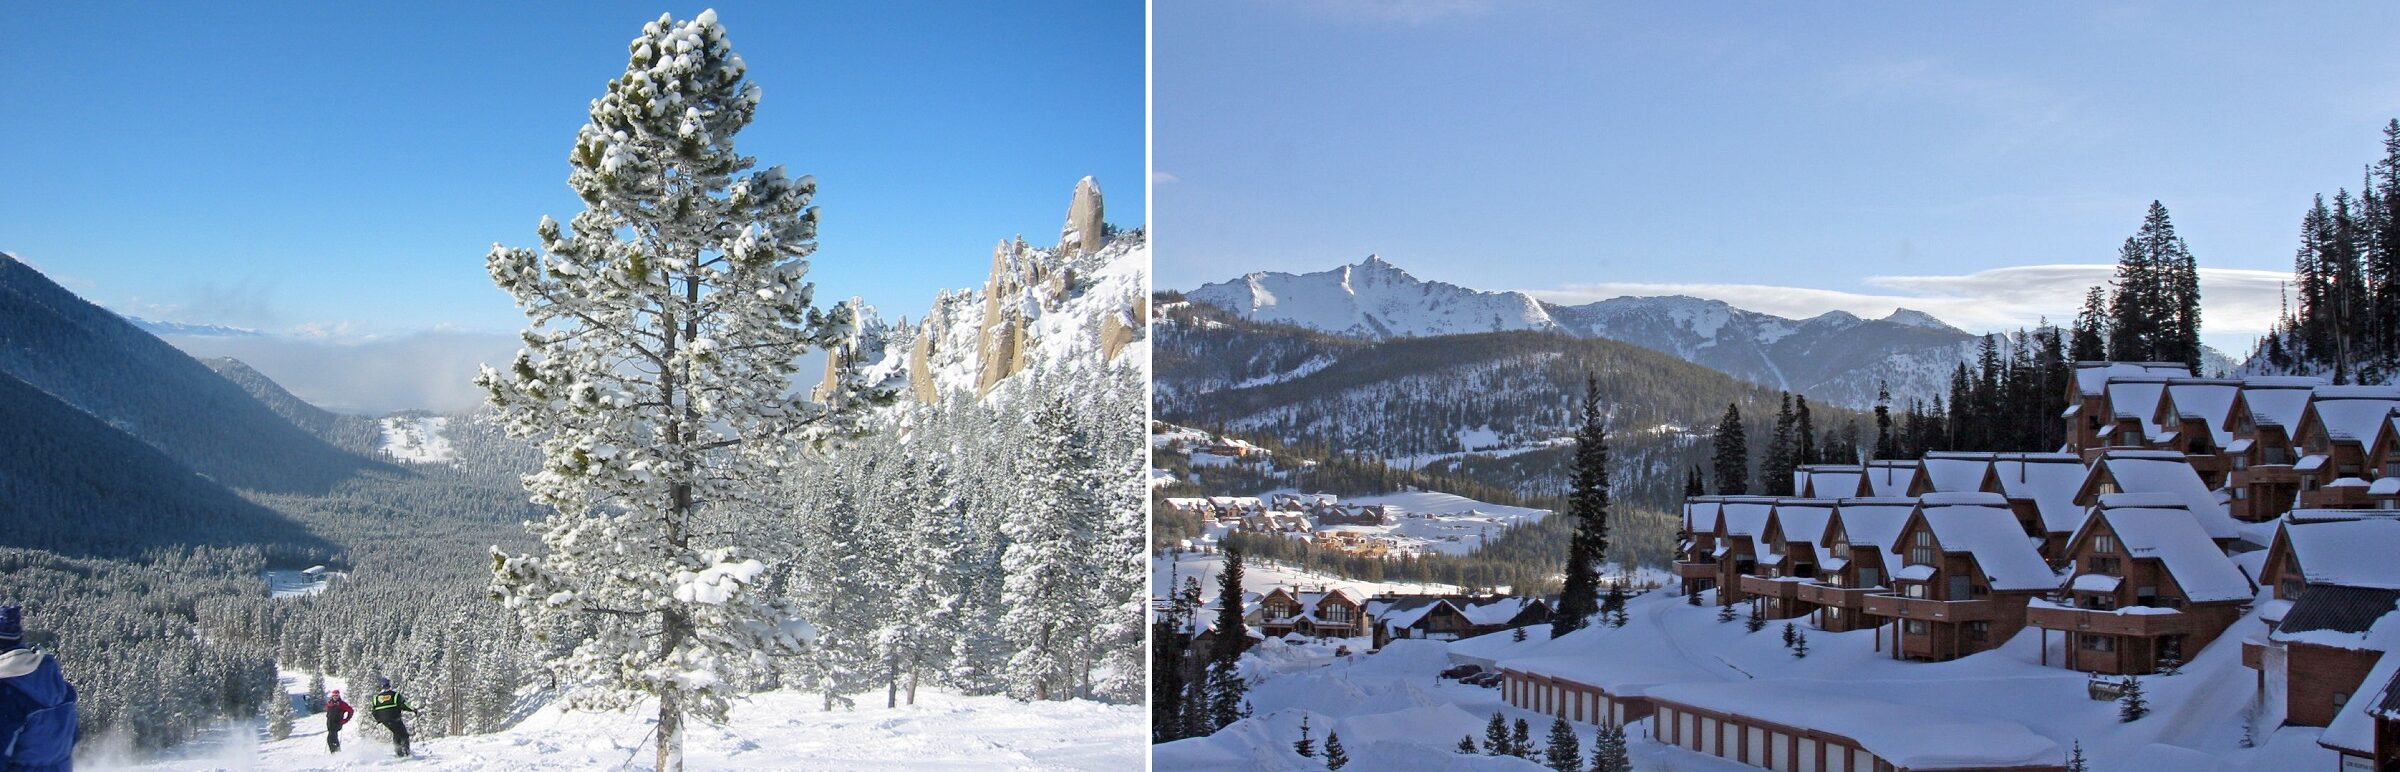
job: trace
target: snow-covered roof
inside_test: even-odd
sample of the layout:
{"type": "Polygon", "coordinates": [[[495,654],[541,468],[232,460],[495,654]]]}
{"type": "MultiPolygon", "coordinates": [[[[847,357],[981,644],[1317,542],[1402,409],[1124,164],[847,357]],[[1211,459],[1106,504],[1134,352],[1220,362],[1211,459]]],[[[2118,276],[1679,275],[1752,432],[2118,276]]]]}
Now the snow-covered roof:
{"type": "Polygon", "coordinates": [[[1399,629],[1408,628],[1416,624],[1438,607],[1451,604],[1447,599],[1436,597],[1412,597],[1370,602],[1368,612],[1378,624],[1386,629],[1399,629]]]}
{"type": "Polygon", "coordinates": [[[2153,376],[2112,376],[2106,384],[2107,399],[2114,419],[2134,419],[2142,428],[2146,439],[2154,439],[2160,432],[2160,427],[2153,423],[2165,394],[2166,380],[2153,376]]]}
{"type": "Polygon", "coordinates": [[[2119,491],[2127,493],[2170,493],[2179,499],[2212,539],[2229,539],[2238,536],[2236,523],[2181,453],[2174,451],[2152,451],[2113,449],[2105,452],[2092,468],[2092,474],[2100,474],[2103,467],[2116,483],[2119,491]]]}
{"type": "Polygon", "coordinates": [[[2400,408],[2400,394],[2380,387],[2321,387],[2308,407],[2315,415],[2323,431],[2333,440],[2372,444],[2390,424],[2389,420],[2394,408],[2400,408]],[[2327,396],[2338,388],[2342,390],[2338,396],[2327,396]]]}
{"type": "Polygon", "coordinates": [[[1473,625],[1484,626],[1504,624],[1512,620],[1534,603],[1535,599],[1510,596],[1495,598],[1483,601],[1473,601],[1463,604],[1453,604],[1473,625]]]}
{"type": "Polygon", "coordinates": [[[2158,558],[2191,602],[2200,603],[2251,599],[2256,593],[2248,580],[2192,517],[2190,513],[2182,508],[2140,507],[2104,507],[2096,509],[2092,522],[2106,522],[2127,554],[2135,558],[2158,558]]]}
{"type": "Polygon", "coordinates": [[[2149,376],[2162,378],[2191,375],[2188,366],[2180,363],[2146,362],[2098,362],[2080,361],[2075,363],[2075,381],[2080,394],[2087,396],[2098,396],[2102,394],[2109,379],[2116,376],[2149,376]]]}
{"type": "Polygon", "coordinates": [[[2375,480],[2369,487],[2369,496],[2391,496],[2400,495],[2400,476],[2387,476],[2375,480]]]}
{"type": "Polygon", "coordinates": [[[1776,500],[1768,497],[1747,497],[1735,498],[1729,497],[1722,504],[1719,519],[1719,530],[1726,535],[1746,535],[1755,539],[1762,534],[1776,500]]]}
{"type": "Polygon", "coordinates": [[[2052,590],[2058,586],[2058,579],[2027,538],[2020,523],[1997,494],[1939,494],[1927,496],[1922,513],[1944,551],[1970,553],[1987,578],[1993,591],[2052,590]],[[1988,496],[1992,501],[1978,502],[1962,500],[1952,503],[1934,501],[1937,495],[1947,497],[1988,496]]]}
{"type": "Polygon", "coordinates": [[[1771,682],[1750,680],[1733,682],[1668,684],[1650,688],[1647,695],[1658,700],[1795,727],[1821,731],[1853,739],[1864,749],[1896,767],[1912,770],[1934,770],[2029,766],[2057,763],[2062,751],[2055,743],[2011,721],[1961,714],[1920,705],[1901,704],[1837,693],[1809,691],[1771,682]]]}
{"type": "Polygon", "coordinates": [[[2305,523],[2288,521],[2282,527],[2284,537],[2307,582],[2313,585],[2331,585],[2400,590],[2400,537],[2400,520],[2378,517],[2305,523]]]}
{"type": "Polygon", "coordinates": [[[2167,401],[2177,418],[2202,421],[2211,432],[2214,443],[2220,447],[2231,441],[2231,434],[2227,419],[2231,414],[2232,406],[2243,382],[2236,380],[2208,379],[2174,379],[2169,381],[2167,388],[2167,401]]]}
{"type": "Polygon", "coordinates": [[[1909,461],[1886,460],[1869,462],[1866,466],[1866,475],[1869,486],[1869,495],[1876,497],[1908,496],[1919,473],[1917,462],[1909,461]]]}
{"type": "Polygon", "coordinates": [[[2288,430],[2296,427],[2316,387],[2321,386],[2324,381],[2304,378],[2305,382],[2282,379],[2251,378],[2246,380],[2241,392],[2243,401],[2251,413],[2254,424],[2284,427],[2288,430]]]}
{"type": "Polygon", "coordinates": [[[1714,497],[1693,497],[1686,500],[1684,507],[1684,522],[1686,530],[1692,532],[1714,532],[1722,501],[1714,497]]]}
{"type": "Polygon", "coordinates": [[[2319,737],[2319,744],[2325,747],[2372,757],[2375,753],[2375,719],[2387,701],[2393,698],[2395,677],[2400,675],[2400,653],[2387,653],[2379,658],[2348,702],[2339,708],[2336,717],[2319,737]]]}
{"type": "Polygon", "coordinates": [[[1980,491],[1990,470],[1992,454],[1980,452],[1936,452],[1926,454],[1922,461],[1922,467],[1933,490],[1939,492],[1965,492],[1980,491]]]}
{"type": "Polygon", "coordinates": [[[2115,592],[2122,583],[2122,578],[2117,576],[2105,574],[2083,574],[2074,577],[2070,585],[2072,590],[2084,592],[2115,592]]]}
{"type": "Polygon", "coordinates": [[[1801,468],[1806,471],[1807,485],[1795,487],[1796,492],[1822,498],[1835,498],[1856,496],[1864,491],[1866,468],[1856,465],[1812,465],[1801,468]]]}
{"type": "Polygon", "coordinates": [[[2304,591],[2269,637],[2273,642],[2302,643],[2355,650],[2393,651],[2400,648],[2400,614],[2392,613],[2400,608],[2400,590],[2337,586],[2316,586],[2304,591]]]}
{"type": "Polygon", "coordinates": [[[1832,499],[1783,499],[1776,504],[1773,515],[1785,541],[1821,542],[1833,514],[1836,501],[1832,499]]]}
{"type": "Polygon", "coordinates": [[[2005,453],[1994,455],[1994,470],[2009,500],[2032,500],[2047,530],[2056,533],[2070,533],[2080,527],[2086,514],[2085,509],[2075,504],[2076,495],[2088,470],[2079,455],[2068,453],[2005,453]]]}
{"type": "Polygon", "coordinates": [[[1841,500],[1837,505],[1837,516],[1845,534],[1853,545],[1870,546],[1887,551],[1896,551],[1900,532],[1917,506],[1915,499],[1901,498],[1855,498],[1841,500]]]}

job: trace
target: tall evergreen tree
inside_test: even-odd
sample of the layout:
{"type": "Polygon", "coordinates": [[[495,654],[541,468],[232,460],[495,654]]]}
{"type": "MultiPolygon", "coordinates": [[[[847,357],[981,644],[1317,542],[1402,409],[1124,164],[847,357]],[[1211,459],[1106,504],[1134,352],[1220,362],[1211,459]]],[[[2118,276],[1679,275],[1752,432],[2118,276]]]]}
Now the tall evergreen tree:
{"type": "Polygon", "coordinates": [[[1239,661],[1248,641],[1243,605],[1243,557],[1240,549],[1228,548],[1225,553],[1224,564],[1219,576],[1219,606],[1210,653],[1207,708],[1211,733],[1240,720],[1248,684],[1240,677],[1239,661]]]}
{"type": "Polygon", "coordinates": [[[523,349],[506,372],[486,368],[477,379],[512,436],[538,440],[547,464],[524,482],[536,501],[555,510],[539,529],[549,555],[496,556],[494,589],[531,630],[571,621],[597,628],[579,647],[549,663],[559,680],[580,685],[566,696],[571,707],[612,710],[657,700],[657,769],[681,770],[685,713],[721,722],[733,696],[755,682],[765,654],[799,650],[803,630],[789,604],[750,587],[769,578],[768,568],[723,539],[728,524],[776,506],[762,476],[800,448],[844,435],[851,408],[891,397],[853,370],[837,372],[821,401],[791,388],[804,351],[846,344],[857,324],[849,305],[821,311],[804,276],[816,242],[815,181],[774,168],[753,172],[755,161],[734,151],[733,136],[752,120],[760,98],[711,11],[684,23],[664,15],[635,39],[624,77],[611,80],[575,141],[569,182],[587,205],[570,230],[544,218],[539,249],[493,248],[488,271],[532,318],[523,349]]]}
{"type": "Polygon", "coordinates": [[[1791,395],[1787,391],[1781,395],[1781,402],[1760,471],[1764,493],[1770,496],[1789,496],[1794,494],[1793,485],[1796,445],[1794,441],[1795,417],[1791,395]]]}
{"type": "Polygon", "coordinates": [[[1183,699],[1186,689],[1184,675],[1186,647],[1180,641],[1174,622],[1163,619],[1152,624],[1152,663],[1150,669],[1152,685],[1150,701],[1153,743],[1163,743],[1183,738],[1183,728],[1187,725],[1183,699]]]}
{"type": "Polygon", "coordinates": [[[1626,735],[1622,726],[1611,723],[1603,723],[1596,735],[1591,766],[1592,772],[1632,772],[1626,735]]]}
{"type": "Polygon", "coordinates": [[[1495,711],[1487,723],[1484,746],[1486,755],[1515,755],[1509,740],[1508,729],[1505,719],[1500,711],[1495,711]]]}
{"type": "Polygon", "coordinates": [[[1571,725],[1563,718],[1554,718],[1547,740],[1544,757],[1547,767],[1555,772],[1582,772],[1582,757],[1579,738],[1571,725]]]}
{"type": "Polygon", "coordinates": [[[1690,497],[1706,495],[1705,482],[1702,472],[1698,466],[1694,465],[1689,470],[1685,487],[1685,496],[1690,497]]]}
{"type": "Polygon", "coordinates": [[[1718,495],[1747,495],[1750,491],[1748,480],[1748,450],[1742,418],[1737,405],[1730,404],[1713,437],[1713,451],[1714,471],[1718,495]]]}
{"type": "Polygon", "coordinates": [[[1873,454],[1873,458],[1879,460],[1897,459],[1901,457],[1898,441],[1898,437],[1894,434],[1893,423],[1891,416],[1891,396],[1887,383],[1879,379],[1876,402],[1873,410],[1877,433],[1873,454]]]}
{"type": "Polygon", "coordinates": [[[1530,739],[1530,729],[1529,722],[1522,717],[1514,721],[1510,732],[1509,743],[1511,754],[1520,758],[1531,759],[1538,750],[1530,739]]]}
{"type": "Polygon", "coordinates": [[[1795,465],[1819,464],[1828,462],[1822,457],[1811,413],[1805,395],[1794,395],[1794,421],[1795,465]]]}
{"type": "Polygon", "coordinates": [[[2108,359],[2108,346],[2110,335],[2107,325],[2109,319],[2106,292],[2100,285],[2088,289],[2081,309],[2074,321],[2068,352],[2071,361],[2102,361],[2108,359]]]}
{"type": "Polygon", "coordinates": [[[1587,375],[1587,389],[1582,406],[1582,425],[1578,428],[1574,472],[1567,513],[1573,520],[1563,588],[1552,618],[1551,636],[1555,638],[1586,626],[1590,615],[1598,611],[1598,571],[1608,549],[1608,509],[1609,503],[1608,452],[1605,422],[1598,395],[1596,375],[1587,375]]]}

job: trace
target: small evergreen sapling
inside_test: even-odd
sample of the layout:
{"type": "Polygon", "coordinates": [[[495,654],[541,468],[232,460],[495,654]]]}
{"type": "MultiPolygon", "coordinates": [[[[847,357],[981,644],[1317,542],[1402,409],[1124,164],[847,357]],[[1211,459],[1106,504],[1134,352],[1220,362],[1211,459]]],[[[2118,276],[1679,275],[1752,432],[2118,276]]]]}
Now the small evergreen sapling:
{"type": "Polygon", "coordinates": [[[1796,624],[1788,622],[1783,626],[1781,637],[1783,645],[1788,649],[1793,647],[1796,643],[1798,634],[1796,624]]]}
{"type": "Polygon", "coordinates": [[[1721,623],[1729,623],[1735,620],[1736,616],[1736,611],[1732,605],[1720,605],[1717,620],[1721,623]]]}
{"type": "Polygon", "coordinates": [[[1530,738],[1530,727],[1527,719],[1519,718],[1513,724],[1509,738],[1510,749],[1511,754],[1520,758],[1531,759],[1537,751],[1530,738]]]}
{"type": "Polygon", "coordinates": [[[1461,754],[1473,755],[1478,752],[1477,746],[1471,735],[1464,735],[1457,747],[1457,752],[1461,754]]]}
{"type": "Polygon", "coordinates": [[[327,691],[322,673],[312,673],[308,681],[304,707],[308,713],[316,713],[324,711],[327,698],[327,691]]]}
{"type": "Polygon", "coordinates": [[[1592,761],[1592,772],[1631,772],[1626,735],[1622,727],[1614,724],[1603,724],[1596,736],[1592,761]]]}
{"type": "Polygon", "coordinates": [[[1747,631],[1753,633],[1761,631],[1766,626],[1766,621],[1763,615],[1763,610],[1754,604],[1750,609],[1745,623],[1747,631]]]}
{"type": "Polygon", "coordinates": [[[2166,676],[2179,675],[2183,664],[2181,659],[2173,655],[2168,655],[2159,661],[2159,675],[2166,676]]]}
{"type": "Polygon", "coordinates": [[[1338,738],[1338,732],[1329,732],[1326,742],[1324,759],[1327,770],[1340,770],[1348,764],[1349,760],[1343,747],[1338,738]]]}
{"type": "Polygon", "coordinates": [[[267,722],[268,736],[274,740],[284,740],[291,736],[295,717],[291,697],[282,691],[281,687],[277,686],[269,693],[267,702],[263,708],[267,722]]]}
{"type": "Polygon", "coordinates": [[[1510,745],[1506,721],[1501,712],[1495,711],[1487,724],[1484,754],[1489,755],[1514,755],[1510,745]]]}
{"type": "Polygon", "coordinates": [[[2073,743],[2071,754],[2066,763],[2065,772],[2089,772],[2089,766],[2080,747],[2080,741],[2078,740],[2073,743]]]}
{"type": "Polygon", "coordinates": [[[1524,627],[1518,627],[1513,630],[1512,642],[1524,642],[1527,638],[1527,634],[1524,627]]]}
{"type": "Polygon", "coordinates": [[[1300,739],[1295,742],[1293,746],[1295,752],[1300,756],[1312,758],[1316,755],[1315,743],[1311,737],[1308,717],[1304,715],[1300,729],[1300,739]]]}
{"type": "Polygon", "coordinates": [[[1629,612],[1622,606],[1615,610],[1610,622],[1615,627],[1621,628],[1630,623],[1629,612]]]}
{"type": "Polygon", "coordinates": [[[1805,658],[1808,653],[1808,646],[1805,634],[1797,634],[1792,650],[1792,653],[1795,658],[1805,658]]]}
{"type": "Polygon", "coordinates": [[[1545,754],[1546,765],[1556,772],[1582,772],[1581,752],[1579,740],[1574,730],[1564,718],[1557,718],[1550,729],[1545,754]]]}
{"type": "Polygon", "coordinates": [[[2149,714],[2149,709],[2138,678],[2130,676],[2125,681],[2123,694],[2120,700],[2120,722],[2130,722],[2138,720],[2149,714]]]}

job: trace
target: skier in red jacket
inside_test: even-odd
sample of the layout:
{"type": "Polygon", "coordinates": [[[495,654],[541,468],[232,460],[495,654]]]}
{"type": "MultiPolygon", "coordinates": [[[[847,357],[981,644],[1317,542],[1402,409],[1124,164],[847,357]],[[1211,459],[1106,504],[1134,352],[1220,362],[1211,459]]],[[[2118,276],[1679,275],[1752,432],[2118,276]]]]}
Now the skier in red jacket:
{"type": "Polygon", "coordinates": [[[349,721],[353,714],[351,706],[342,699],[340,690],[331,690],[325,706],[325,713],[327,724],[327,740],[329,752],[338,753],[340,749],[339,731],[349,721]]]}

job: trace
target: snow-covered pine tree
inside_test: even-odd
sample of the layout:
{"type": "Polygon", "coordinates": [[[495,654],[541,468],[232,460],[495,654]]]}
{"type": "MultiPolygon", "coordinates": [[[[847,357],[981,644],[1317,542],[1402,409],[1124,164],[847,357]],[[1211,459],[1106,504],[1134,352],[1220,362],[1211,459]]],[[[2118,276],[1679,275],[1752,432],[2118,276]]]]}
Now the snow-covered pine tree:
{"type": "Polygon", "coordinates": [[[1530,725],[1526,719],[1520,718],[1514,721],[1509,737],[1509,747],[1511,754],[1520,758],[1532,759],[1538,749],[1534,746],[1530,738],[1530,725]]]}
{"type": "Polygon", "coordinates": [[[1794,623],[1788,622],[1782,627],[1781,639],[1783,644],[1787,649],[1792,647],[1795,643],[1798,635],[1797,629],[1794,623]]]}
{"type": "Polygon", "coordinates": [[[1721,623],[1729,623],[1734,621],[1736,617],[1736,612],[1732,604],[1724,604],[1720,606],[1717,616],[1717,620],[1721,623]]]}
{"type": "Polygon", "coordinates": [[[1572,487],[1566,514],[1573,520],[1563,588],[1552,617],[1550,637],[1555,638],[1587,626],[1590,616],[1599,611],[1598,570],[1607,548],[1609,491],[1607,474],[1608,456],[1604,415],[1600,406],[1596,374],[1587,374],[1587,386],[1580,412],[1582,422],[1577,432],[1572,487]]]}
{"type": "Polygon", "coordinates": [[[304,705],[308,713],[323,712],[327,698],[327,690],[322,672],[311,672],[307,682],[304,705]]]}
{"type": "Polygon", "coordinates": [[[1582,772],[1582,757],[1579,739],[1571,725],[1563,718],[1555,718],[1548,735],[1544,756],[1545,764],[1555,772],[1582,772]]]}
{"type": "Polygon", "coordinates": [[[1293,744],[1294,752],[1303,757],[1315,758],[1316,753],[1316,746],[1311,736],[1308,718],[1305,714],[1300,726],[1300,738],[1293,744]]]}
{"type": "Polygon", "coordinates": [[[1593,772],[1630,772],[1631,768],[1625,731],[1621,726],[1613,724],[1603,724],[1596,735],[1591,768],[1593,772]]]}
{"type": "Polygon", "coordinates": [[[1808,646],[1805,634],[1796,635],[1794,644],[1792,648],[1792,653],[1795,658],[1805,658],[1808,654],[1808,646]]]}
{"type": "Polygon", "coordinates": [[[1502,713],[1496,710],[1487,723],[1484,746],[1484,754],[1489,755],[1514,755],[1508,733],[1508,726],[1502,713]]]}
{"type": "Polygon", "coordinates": [[[1478,752],[1477,746],[1471,735],[1464,735],[1457,747],[1457,752],[1461,754],[1473,755],[1478,752]]]}
{"type": "Polygon", "coordinates": [[[1749,610],[1745,622],[1746,630],[1751,633],[1756,633],[1763,629],[1766,623],[1762,609],[1754,603],[1749,610]]]}
{"type": "Polygon", "coordinates": [[[1219,610],[1214,625],[1207,684],[1209,725],[1212,732],[1239,719],[1238,707],[1246,699],[1246,685],[1239,673],[1239,657],[1248,643],[1246,623],[1243,618],[1243,559],[1240,550],[1228,548],[1225,552],[1224,563],[1219,575],[1219,610]]]}
{"type": "Polygon", "coordinates": [[[1075,696],[1090,642],[1086,635],[1095,622],[1086,589],[1105,578],[1096,558],[1096,526],[1105,519],[1103,494],[1107,484],[1093,438],[1077,421],[1065,398],[1049,398],[1033,416],[1034,437],[1021,461],[1024,474],[1023,507],[1002,526],[1010,541],[1001,561],[1006,574],[1002,631],[1016,649],[1008,664],[1008,693],[1021,700],[1066,699],[1075,696]]]}
{"type": "Polygon", "coordinates": [[[287,739],[292,733],[295,717],[295,712],[290,695],[286,694],[278,679],[272,682],[273,686],[263,707],[263,713],[266,720],[268,736],[274,740],[287,739]]]}
{"type": "Polygon", "coordinates": [[[2145,717],[2150,711],[2138,677],[2128,676],[2124,683],[2124,690],[2119,700],[2120,706],[2120,721],[2129,723],[2145,717]]]}
{"type": "Polygon", "coordinates": [[[1338,737],[1338,732],[1330,732],[1326,740],[1325,749],[1325,760],[1327,771],[1339,770],[1348,765],[1349,761],[1347,754],[1338,737]]]}
{"type": "Polygon", "coordinates": [[[790,388],[803,352],[844,343],[857,331],[850,309],[818,310],[805,275],[815,236],[814,180],[763,169],[734,150],[734,137],[753,117],[761,95],[711,10],[688,22],[663,15],[630,43],[627,70],[593,103],[570,157],[570,184],[588,205],[568,229],[545,217],[539,250],[495,246],[488,258],[489,273],[531,317],[524,348],[505,372],[487,367],[477,379],[511,436],[538,440],[545,466],[524,481],[535,500],[556,510],[538,529],[549,554],[495,555],[494,592],[534,630],[560,615],[592,616],[596,630],[567,656],[547,663],[572,690],[565,697],[573,708],[623,709],[645,699],[658,699],[657,767],[680,771],[685,714],[718,720],[774,654],[797,651],[810,631],[785,603],[750,587],[768,577],[768,567],[718,538],[728,522],[774,504],[766,477],[810,447],[846,433],[855,406],[890,399],[891,391],[853,371],[835,373],[833,389],[815,400],[790,388]]]}
{"type": "Polygon", "coordinates": [[[1104,677],[1092,689],[1098,697],[1124,702],[1139,701],[1149,655],[1142,622],[1150,616],[1149,514],[1146,483],[1148,460],[1145,430],[1148,414],[1147,377],[1134,367],[1113,367],[1100,378],[1108,387],[1100,396],[1099,409],[1089,411],[1090,432],[1100,445],[1098,474],[1104,519],[1098,555],[1099,580],[1091,585],[1093,608],[1102,611],[1093,647],[1104,677]]]}

